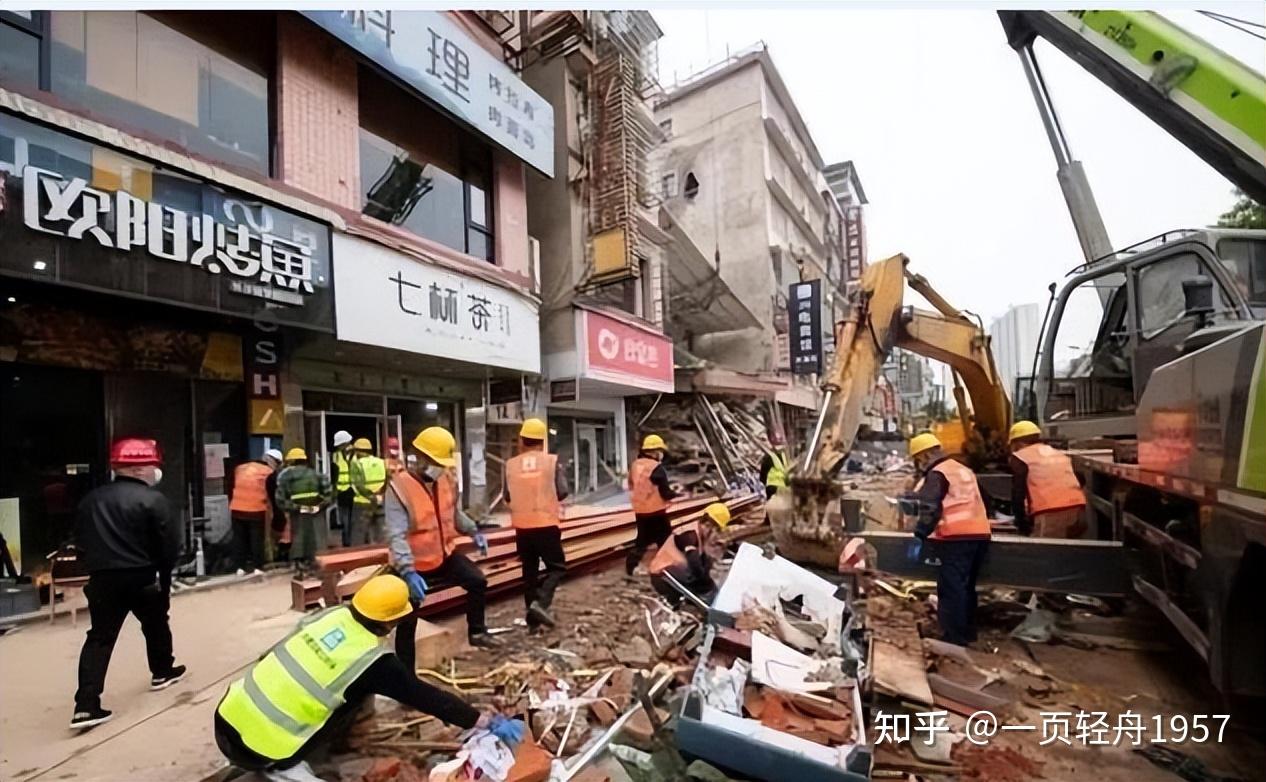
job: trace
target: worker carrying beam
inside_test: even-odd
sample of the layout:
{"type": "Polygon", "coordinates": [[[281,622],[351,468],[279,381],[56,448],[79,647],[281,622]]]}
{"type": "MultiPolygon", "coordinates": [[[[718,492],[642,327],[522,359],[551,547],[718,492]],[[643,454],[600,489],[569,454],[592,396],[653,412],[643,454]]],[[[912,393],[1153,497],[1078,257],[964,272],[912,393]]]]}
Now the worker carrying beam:
{"type": "Polygon", "coordinates": [[[720,501],[707,506],[700,521],[668,536],[651,561],[649,568],[653,589],[675,606],[684,598],[664,577],[665,572],[704,602],[710,602],[717,588],[711,574],[711,569],[720,550],[718,534],[728,526],[732,516],[728,506],[720,501]]]}
{"type": "Polygon", "coordinates": [[[351,726],[365,699],[376,693],[463,729],[484,727],[512,746],[523,739],[525,723],[494,713],[480,713],[457,696],[423,682],[380,642],[412,609],[409,587],[395,575],[379,575],[372,578],[354,594],[351,604],[333,607],[303,618],[296,628],[249,669],[245,676],[232,682],[215,710],[214,731],[217,746],[232,765],[245,770],[262,772],[267,779],[291,782],[320,782],[304,759],[320,747],[327,746],[351,726]]]}
{"type": "MultiPolygon", "coordinates": [[[[475,523],[461,509],[457,480],[454,473],[456,441],[452,433],[443,427],[433,426],[422,430],[412,441],[412,447],[420,455],[419,468],[415,474],[398,465],[391,473],[384,503],[390,563],[408,584],[415,610],[425,598],[429,581],[442,580],[465,590],[468,639],[471,646],[490,647],[497,645],[487,631],[485,616],[487,580],[480,568],[464,555],[455,551],[459,534],[469,534],[483,554],[487,554],[487,542],[475,523]]],[[[396,652],[408,670],[414,671],[417,615],[412,613],[400,621],[396,636],[396,652]]]]}
{"type": "Polygon", "coordinates": [[[925,540],[934,541],[935,555],[940,561],[937,580],[937,613],[943,641],[964,646],[976,639],[975,617],[977,602],[976,581],[987,552],[991,533],[986,508],[979,490],[975,473],[966,466],[946,455],[938,438],[930,433],[921,433],[910,439],[909,451],[921,480],[914,492],[903,497],[903,510],[908,513],[914,508],[918,518],[909,554],[910,559],[920,560],[925,540]]]}
{"type": "Polygon", "coordinates": [[[1021,420],[1011,427],[1009,436],[1011,451],[1009,465],[1012,476],[1012,503],[1016,527],[1022,534],[1045,538],[1080,538],[1086,530],[1084,518],[1085,496],[1068,455],[1042,442],[1040,428],[1031,421],[1021,420]]]}
{"type": "Polygon", "coordinates": [[[549,610],[556,589],[566,572],[566,564],[561,535],[561,502],[568,494],[566,482],[559,469],[557,454],[545,453],[545,442],[548,437],[548,428],[542,419],[530,418],[523,422],[519,435],[519,453],[506,461],[503,495],[510,512],[525,588],[524,597],[527,608],[526,620],[531,631],[543,625],[553,626],[556,622],[549,610]],[[538,570],[543,562],[546,576],[541,580],[538,570]]]}
{"type": "Polygon", "coordinates": [[[671,487],[663,461],[667,447],[662,437],[657,434],[649,434],[644,439],[638,456],[630,468],[628,479],[637,532],[635,544],[626,557],[626,574],[632,576],[645,553],[653,545],[662,547],[672,533],[667,513],[668,502],[677,496],[671,487]]]}

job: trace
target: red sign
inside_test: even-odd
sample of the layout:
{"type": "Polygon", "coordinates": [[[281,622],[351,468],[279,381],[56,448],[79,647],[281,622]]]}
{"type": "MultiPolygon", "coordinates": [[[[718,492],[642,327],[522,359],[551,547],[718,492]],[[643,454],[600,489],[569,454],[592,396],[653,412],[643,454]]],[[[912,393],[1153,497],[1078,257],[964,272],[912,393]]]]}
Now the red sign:
{"type": "Polygon", "coordinates": [[[581,343],[584,347],[581,357],[581,377],[633,386],[650,391],[671,393],[674,389],[673,348],[671,339],[661,334],[633,326],[609,316],[587,310],[578,310],[581,332],[581,343]]]}

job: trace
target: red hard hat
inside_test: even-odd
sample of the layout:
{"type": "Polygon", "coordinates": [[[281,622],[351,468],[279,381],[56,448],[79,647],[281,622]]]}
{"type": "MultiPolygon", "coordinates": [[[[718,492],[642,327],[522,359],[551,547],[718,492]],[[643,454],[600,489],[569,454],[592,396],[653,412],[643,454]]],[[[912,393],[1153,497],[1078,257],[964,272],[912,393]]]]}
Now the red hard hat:
{"type": "Polygon", "coordinates": [[[394,437],[388,437],[386,441],[386,449],[387,453],[392,455],[400,453],[400,443],[398,438],[394,437]]]}
{"type": "Polygon", "coordinates": [[[113,443],[110,455],[110,466],[159,466],[162,462],[162,454],[161,449],[155,440],[138,438],[120,438],[113,443]]]}

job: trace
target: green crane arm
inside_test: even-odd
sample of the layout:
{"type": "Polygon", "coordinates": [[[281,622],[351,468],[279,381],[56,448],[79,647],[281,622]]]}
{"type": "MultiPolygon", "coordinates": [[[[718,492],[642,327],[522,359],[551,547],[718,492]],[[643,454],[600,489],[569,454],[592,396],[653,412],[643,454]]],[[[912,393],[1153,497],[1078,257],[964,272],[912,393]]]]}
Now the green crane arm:
{"type": "Polygon", "coordinates": [[[1257,201],[1266,204],[1266,77],[1152,11],[1087,10],[1083,11],[998,11],[1011,47],[1021,50],[1030,47],[1035,37],[1044,38],[1129,102],[1257,201]]]}

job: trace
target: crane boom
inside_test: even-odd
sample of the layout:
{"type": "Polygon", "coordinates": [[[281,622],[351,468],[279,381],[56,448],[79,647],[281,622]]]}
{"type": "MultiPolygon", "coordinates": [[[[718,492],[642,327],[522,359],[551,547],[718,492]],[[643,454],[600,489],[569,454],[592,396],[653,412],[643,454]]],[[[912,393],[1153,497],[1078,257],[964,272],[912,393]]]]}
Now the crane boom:
{"type": "Polygon", "coordinates": [[[1266,203],[1266,78],[1234,58],[1152,11],[1089,10],[1085,11],[998,11],[1010,45],[1023,55],[1039,35],[1129,102],[1258,202],[1266,203]]]}

